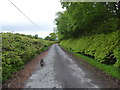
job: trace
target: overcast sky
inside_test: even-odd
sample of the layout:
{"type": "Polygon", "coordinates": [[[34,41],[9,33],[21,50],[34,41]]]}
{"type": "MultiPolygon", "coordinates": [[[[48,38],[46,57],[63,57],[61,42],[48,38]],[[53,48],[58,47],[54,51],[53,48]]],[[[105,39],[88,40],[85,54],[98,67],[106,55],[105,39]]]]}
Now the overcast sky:
{"type": "Polygon", "coordinates": [[[3,32],[7,32],[20,33],[29,35],[33,35],[38,34],[40,38],[41,37],[43,38],[53,32],[53,29],[55,25],[54,23],[55,15],[58,11],[63,11],[62,6],[61,8],[60,0],[11,0],[19,9],[35,23],[38,27],[37,27],[33,24],[14,7],[9,1],[10,0],[0,0],[0,30],[3,32]]]}

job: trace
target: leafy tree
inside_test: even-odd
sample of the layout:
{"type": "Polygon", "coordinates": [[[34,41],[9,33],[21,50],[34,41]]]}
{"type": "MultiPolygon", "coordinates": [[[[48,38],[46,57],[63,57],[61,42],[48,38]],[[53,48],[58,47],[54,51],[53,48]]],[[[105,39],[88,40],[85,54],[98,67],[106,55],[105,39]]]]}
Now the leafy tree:
{"type": "Polygon", "coordinates": [[[50,33],[49,36],[45,37],[45,40],[56,41],[57,38],[56,33],[50,33]]]}
{"type": "Polygon", "coordinates": [[[61,40],[66,39],[70,37],[77,38],[84,35],[89,35],[99,33],[107,33],[112,32],[116,30],[115,28],[118,17],[117,16],[117,3],[113,2],[108,3],[106,2],[101,2],[103,3],[98,2],[90,3],[80,3],[82,2],[75,3],[77,2],[67,3],[65,2],[61,4],[65,9],[66,7],[66,11],[62,12],[59,12],[55,15],[57,15],[57,18],[55,20],[57,26],[57,30],[58,38],[61,40]],[[105,26],[107,25],[107,21],[108,22],[110,27],[105,26]],[[104,27],[100,29],[99,28],[99,27],[104,27]],[[110,22],[114,22],[115,23],[110,23],[110,22]],[[108,29],[105,28],[107,27],[108,29]]]}
{"type": "Polygon", "coordinates": [[[119,46],[118,43],[118,33],[120,30],[120,2],[91,2],[87,3],[79,2],[63,2],[61,3],[62,7],[66,9],[64,12],[59,12],[56,14],[57,16],[55,20],[55,22],[57,27],[56,31],[57,30],[56,34],[58,35],[58,39],[62,42],[61,45],[62,45],[73,50],[77,52],[83,53],[86,55],[94,57],[97,59],[99,59],[98,61],[105,63],[111,63],[118,67],[120,66],[119,61],[120,63],[120,58],[118,57],[118,53],[117,46],[119,46]],[[68,44],[71,43],[72,45],[68,44]],[[99,46],[96,46],[97,45],[99,46]]]}
{"type": "Polygon", "coordinates": [[[49,36],[51,41],[55,41],[56,39],[57,38],[55,33],[50,33],[49,36]]]}
{"type": "Polygon", "coordinates": [[[50,40],[50,37],[48,36],[44,38],[46,39],[44,40],[50,40]]]}

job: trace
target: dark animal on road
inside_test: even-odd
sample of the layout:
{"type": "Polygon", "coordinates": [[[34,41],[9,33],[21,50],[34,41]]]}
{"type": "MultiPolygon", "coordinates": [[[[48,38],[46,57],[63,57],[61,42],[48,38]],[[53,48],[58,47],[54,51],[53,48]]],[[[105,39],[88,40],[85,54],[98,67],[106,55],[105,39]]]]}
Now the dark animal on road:
{"type": "Polygon", "coordinates": [[[44,62],[43,58],[40,62],[40,66],[43,66],[44,62]]]}

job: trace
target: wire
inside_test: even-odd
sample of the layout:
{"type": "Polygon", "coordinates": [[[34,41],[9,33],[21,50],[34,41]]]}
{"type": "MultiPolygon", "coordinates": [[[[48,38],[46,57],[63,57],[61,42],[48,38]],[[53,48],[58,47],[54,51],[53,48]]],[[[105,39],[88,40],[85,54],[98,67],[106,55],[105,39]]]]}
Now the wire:
{"type": "Polygon", "coordinates": [[[9,1],[12,5],[18,9],[18,11],[19,11],[31,22],[35,27],[39,28],[38,25],[37,25],[27,16],[16,6],[13,2],[9,0],[9,1]]]}

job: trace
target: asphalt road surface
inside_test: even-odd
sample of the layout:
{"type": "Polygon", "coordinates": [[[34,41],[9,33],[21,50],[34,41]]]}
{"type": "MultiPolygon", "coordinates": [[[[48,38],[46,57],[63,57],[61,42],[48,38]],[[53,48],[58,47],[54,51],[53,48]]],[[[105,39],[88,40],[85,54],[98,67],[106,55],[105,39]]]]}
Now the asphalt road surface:
{"type": "Polygon", "coordinates": [[[104,88],[110,85],[109,81],[105,80],[103,80],[98,74],[93,71],[90,70],[78,62],[81,62],[77,60],[72,56],[63,51],[57,44],[54,44],[49,50],[48,54],[44,59],[44,66],[42,67],[40,66],[29,78],[26,82],[25,84],[25,88],[104,88]]]}

